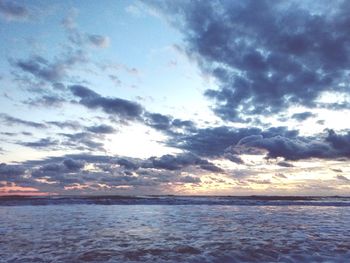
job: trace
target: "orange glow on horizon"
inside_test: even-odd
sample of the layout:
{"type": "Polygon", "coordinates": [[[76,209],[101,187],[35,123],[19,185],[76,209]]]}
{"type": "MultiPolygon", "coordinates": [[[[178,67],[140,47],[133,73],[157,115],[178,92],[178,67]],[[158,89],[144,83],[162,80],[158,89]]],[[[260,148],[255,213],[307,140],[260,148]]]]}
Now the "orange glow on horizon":
{"type": "Polygon", "coordinates": [[[9,196],[13,195],[30,196],[34,195],[37,196],[41,196],[52,195],[52,193],[42,192],[41,193],[38,189],[31,187],[21,187],[19,186],[14,185],[10,186],[0,187],[0,196],[9,196]]]}

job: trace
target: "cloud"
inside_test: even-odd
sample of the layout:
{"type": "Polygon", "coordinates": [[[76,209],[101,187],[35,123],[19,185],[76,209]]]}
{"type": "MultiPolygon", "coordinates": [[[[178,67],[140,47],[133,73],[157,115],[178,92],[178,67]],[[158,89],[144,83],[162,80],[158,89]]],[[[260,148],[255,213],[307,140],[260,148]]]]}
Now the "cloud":
{"type": "Polygon", "coordinates": [[[282,173],[275,173],[274,177],[276,178],[280,178],[284,179],[289,178],[282,173]]]}
{"type": "Polygon", "coordinates": [[[189,56],[196,59],[204,73],[214,76],[219,84],[219,89],[210,89],[205,92],[206,96],[215,101],[214,112],[224,120],[235,121],[245,121],[249,115],[271,115],[286,110],[289,106],[300,105],[312,108],[319,107],[317,100],[324,91],[346,92],[345,84],[350,60],[349,52],[350,40],[348,28],[350,24],[347,11],[349,7],[348,2],[337,1],[331,6],[331,10],[324,4],[314,4],[306,5],[301,1],[286,2],[252,1],[145,1],[146,4],[151,5],[163,13],[168,20],[182,32],[186,45],[186,51],[189,56]]]}
{"type": "MultiPolygon", "coordinates": [[[[0,164],[0,181],[13,182],[18,186],[27,187],[33,187],[45,192],[65,193],[70,192],[65,187],[83,187],[85,191],[95,192],[100,190],[105,192],[109,190],[117,190],[119,186],[127,187],[135,189],[137,188],[148,189],[160,193],[167,188],[168,183],[180,185],[185,184],[197,184],[201,183],[201,179],[191,174],[187,173],[182,174],[184,168],[194,165],[209,164],[203,160],[201,161],[193,157],[189,163],[185,160],[185,156],[173,156],[178,162],[178,169],[174,170],[168,170],[167,167],[162,168],[156,165],[157,169],[153,164],[151,158],[146,160],[102,155],[77,154],[58,157],[49,157],[45,159],[28,161],[16,166],[12,165],[0,164]],[[152,165],[149,167],[138,165],[146,162],[152,165]]],[[[79,194],[80,190],[71,190],[74,191],[79,194]]]]}
{"type": "Polygon", "coordinates": [[[285,167],[294,167],[294,165],[288,162],[282,161],[281,161],[277,163],[278,166],[285,167]]]}
{"type": "Polygon", "coordinates": [[[22,125],[34,128],[38,128],[43,129],[48,127],[45,124],[31,121],[24,120],[14,117],[11,116],[3,113],[1,113],[0,116],[1,119],[7,124],[11,126],[16,124],[17,125],[22,125]]]}
{"type": "Polygon", "coordinates": [[[13,21],[17,21],[26,20],[29,16],[30,12],[29,11],[26,7],[19,4],[14,1],[10,1],[0,0],[0,13],[6,20],[13,21]]]}
{"type": "Polygon", "coordinates": [[[85,163],[81,161],[72,159],[71,158],[69,159],[65,159],[63,162],[64,165],[68,171],[76,171],[82,169],[84,167],[85,163]]]}
{"type": "Polygon", "coordinates": [[[108,114],[110,114],[120,118],[123,120],[132,120],[139,119],[143,111],[142,106],[137,103],[131,101],[118,98],[103,97],[90,89],[79,85],[69,86],[69,88],[73,94],[73,95],[80,98],[79,103],[84,106],[91,109],[95,109],[99,108],[108,114]]]}
{"type": "Polygon", "coordinates": [[[247,179],[246,181],[251,183],[258,184],[271,184],[271,181],[269,180],[265,180],[251,179],[247,179]]]}
{"type": "Polygon", "coordinates": [[[118,164],[128,170],[136,170],[141,167],[140,166],[140,165],[135,162],[132,161],[124,158],[120,158],[115,162],[118,164]]]}
{"type": "MultiPolygon", "coordinates": [[[[166,143],[169,146],[181,149],[200,156],[205,157],[225,158],[236,163],[244,163],[240,156],[242,154],[263,154],[267,153],[267,158],[275,158],[282,157],[286,160],[297,160],[315,158],[328,159],[345,157],[350,158],[350,132],[338,134],[331,130],[327,130],[326,134],[321,134],[313,136],[300,136],[297,130],[289,130],[285,127],[273,127],[263,130],[256,128],[236,128],[225,126],[221,126],[213,128],[198,128],[182,134],[173,134],[166,143]]],[[[285,161],[281,161],[276,164],[285,167],[293,167],[293,165],[285,161]]]]}
{"type": "Polygon", "coordinates": [[[99,125],[87,127],[87,131],[94,133],[103,134],[108,134],[116,132],[116,130],[111,126],[103,124],[102,124],[100,125],[99,125]]]}
{"type": "Polygon", "coordinates": [[[254,132],[258,133],[261,130],[257,129],[249,129],[237,130],[224,126],[220,127],[199,129],[194,133],[192,134],[188,134],[179,137],[175,140],[171,139],[168,141],[169,146],[175,147],[189,151],[199,155],[200,156],[215,156],[222,155],[226,148],[238,142],[239,139],[248,135],[254,132]]]}
{"type": "Polygon", "coordinates": [[[10,180],[12,176],[13,177],[19,176],[24,174],[25,173],[25,169],[22,166],[18,165],[8,165],[4,163],[0,163],[0,181],[3,180],[10,180]]]}
{"type": "Polygon", "coordinates": [[[26,104],[35,107],[58,107],[62,106],[65,101],[67,100],[59,96],[53,95],[44,95],[38,98],[30,99],[26,101],[23,102],[26,104]]]}
{"type": "Polygon", "coordinates": [[[72,130],[77,130],[83,127],[82,126],[78,121],[71,121],[68,120],[64,121],[49,121],[45,123],[49,125],[55,126],[61,129],[65,128],[74,129],[72,130]]]}
{"type": "Polygon", "coordinates": [[[191,152],[200,156],[206,156],[213,157],[226,155],[230,160],[230,158],[236,162],[240,162],[238,156],[232,156],[232,151],[230,152],[228,148],[237,144],[242,139],[254,135],[270,137],[278,135],[284,135],[290,137],[294,137],[297,135],[297,131],[293,130],[289,130],[285,127],[272,127],[264,131],[258,128],[234,128],[226,126],[221,126],[213,128],[205,128],[192,130],[191,132],[183,135],[177,135],[170,139],[167,143],[170,146],[182,149],[191,152]]]}
{"type": "Polygon", "coordinates": [[[75,28],[76,28],[76,24],[75,20],[78,14],[78,10],[76,9],[71,9],[61,22],[61,25],[67,30],[71,30],[75,28]]]}
{"type": "Polygon", "coordinates": [[[83,174],[80,174],[81,170],[84,168],[85,164],[84,162],[77,160],[70,159],[66,159],[62,162],[58,163],[48,163],[43,165],[39,167],[33,167],[31,173],[31,181],[28,182],[29,186],[32,184],[32,186],[43,187],[50,187],[50,185],[58,190],[59,190],[67,186],[71,186],[80,184],[84,184],[84,179],[83,174]],[[45,183],[38,184],[38,179],[44,180],[48,183],[45,183]]]}
{"type": "Polygon", "coordinates": [[[18,133],[10,132],[0,132],[1,136],[2,135],[13,137],[20,135],[28,136],[32,136],[34,135],[30,132],[22,132],[18,133]]]}
{"type": "Polygon", "coordinates": [[[180,170],[186,167],[191,166],[197,166],[202,169],[213,172],[223,172],[223,170],[209,161],[202,159],[195,155],[190,153],[181,154],[176,156],[167,154],[160,157],[153,157],[147,160],[142,166],[144,168],[152,168],[170,170],[180,170]]]}
{"type": "Polygon", "coordinates": [[[82,161],[85,163],[108,163],[113,162],[111,161],[115,159],[111,156],[103,155],[95,155],[87,153],[82,153],[78,154],[69,154],[62,156],[54,156],[39,160],[30,160],[23,162],[23,165],[30,166],[40,166],[44,165],[48,163],[60,163],[64,161],[66,159],[72,159],[80,161],[82,161]]]}
{"type": "Polygon", "coordinates": [[[28,147],[32,148],[41,149],[47,148],[54,149],[59,145],[59,141],[51,138],[43,138],[36,141],[28,142],[17,142],[17,144],[28,147]]]}
{"type": "Polygon", "coordinates": [[[104,48],[108,47],[110,43],[110,39],[109,37],[97,34],[89,34],[81,32],[78,28],[75,20],[78,15],[78,10],[74,9],[70,10],[66,17],[61,21],[61,24],[66,31],[68,35],[68,40],[79,48],[83,48],[83,46],[89,45],[98,48],[104,48]]]}
{"type": "Polygon", "coordinates": [[[88,35],[88,37],[87,38],[91,45],[92,45],[99,48],[104,48],[108,47],[110,43],[110,39],[108,37],[94,34],[95,35],[88,35]]]}
{"type": "Polygon", "coordinates": [[[104,139],[103,134],[92,133],[86,132],[78,132],[71,134],[67,133],[63,133],[59,134],[65,138],[61,143],[62,146],[74,149],[83,150],[95,151],[99,150],[100,151],[104,151],[104,143],[95,140],[98,139],[104,139]]]}
{"type": "Polygon", "coordinates": [[[299,136],[293,138],[280,135],[270,137],[256,136],[243,138],[233,149],[241,152],[247,151],[251,152],[251,148],[266,150],[268,154],[267,157],[272,158],[283,157],[287,160],[296,160],[314,158],[328,159],[344,157],[349,158],[350,156],[350,132],[343,134],[337,134],[332,130],[328,130],[326,136],[312,137],[303,137],[299,136]]]}
{"type": "Polygon", "coordinates": [[[339,173],[343,173],[344,172],[340,169],[333,169],[331,168],[332,171],[339,173]]]}
{"type": "Polygon", "coordinates": [[[119,80],[118,76],[111,74],[108,75],[108,76],[116,86],[120,86],[122,83],[120,79],[119,80]]]}
{"type": "Polygon", "coordinates": [[[308,119],[309,118],[317,116],[317,115],[310,112],[304,112],[300,113],[296,113],[291,116],[291,118],[292,118],[298,121],[303,121],[308,119]]]}
{"type": "MultiPolygon", "coordinates": [[[[61,133],[55,134],[55,138],[49,137],[40,139],[36,141],[26,142],[21,141],[17,141],[16,144],[35,149],[48,150],[60,150],[58,149],[66,150],[73,149],[71,150],[90,151],[104,151],[104,143],[102,142],[107,131],[102,129],[107,129],[107,127],[98,127],[94,127],[96,132],[87,132],[65,133],[61,133]],[[98,132],[99,128],[102,132],[98,132]],[[60,137],[58,140],[58,136],[60,137]]],[[[70,127],[70,125],[67,126],[70,127]]]]}
{"type": "Polygon", "coordinates": [[[345,157],[350,157],[350,132],[349,132],[342,134],[338,134],[333,130],[329,129],[331,130],[328,130],[328,135],[325,139],[325,141],[329,143],[334,150],[335,150],[337,155],[345,157]]]}
{"type": "Polygon", "coordinates": [[[271,158],[283,157],[288,160],[292,160],[305,159],[313,157],[320,158],[327,158],[331,149],[328,145],[320,141],[312,140],[304,141],[300,139],[292,139],[280,136],[277,136],[269,138],[257,138],[257,140],[251,141],[240,145],[240,147],[252,147],[266,150],[268,153],[268,157],[271,158]]]}
{"type": "Polygon", "coordinates": [[[74,96],[80,99],[78,103],[90,109],[100,109],[114,119],[114,118],[118,117],[120,121],[137,121],[162,132],[170,136],[174,136],[195,131],[195,125],[192,121],[175,118],[171,116],[158,113],[152,113],[147,111],[143,106],[136,102],[114,97],[105,97],[86,87],[81,85],[74,85],[69,87],[69,89],[74,96]]]}
{"type": "Polygon", "coordinates": [[[347,182],[350,182],[350,179],[342,175],[338,175],[335,177],[339,180],[347,182]]]}
{"type": "Polygon", "coordinates": [[[197,177],[190,176],[186,175],[188,176],[179,177],[181,178],[180,182],[186,183],[197,184],[201,183],[201,179],[197,177]]]}
{"type": "Polygon", "coordinates": [[[40,79],[42,79],[48,81],[56,81],[61,80],[61,79],[64,75],[64,65],[57,63],[53,64],[49,64],[49,62],[43,58],[38,56],[23,60],[18,60],[15,62],[15,66],[16,66],[24,71],[29,73],[40,79]]]}
{"type": "Polygon", "coordinates": [[[62,54],[59,59],[58,59],[53,62],[51,62],[40,56],[33,56],[27,59],[10,60],[10,63],[14,66],[20,69],[24,72],[30,74],[39,80],[43,80],[49,82],[55,83],[64,79],[67,75],[67,70],[71,68],[75,65],[79,63],[86,62],[87,60],[85,52],[81,50],[77,50],[71,51],[69,49],[68,53],[62,54]]]}
{"type": "Polygon", "coordinates": [[[173,118],[172,116],[167,116],[159,113],[155,113],[145,112],[143,116],[143,120],[144,124],[153,128],[164,132],[170,135],[176,134],[178,132],[185,132],[192,131],[195,129],[195,125],[192,121],[173,118]]]}
{"type": "Polygon", "coordinates": [[[58,163],[48,163],[41,166],[37,169],[33,169],[33,173],[32,171],[31,175],[36,178],[51,176],[56,176],[59,174],[65,174],[74,172],[78,172],[82,169],[84,168],[85,164],[83,161],[71,159],[64,159],[62,162],[58,163]]]}
{"type": "Polygon", "coordinates": [[[146,114],[145,122],[147,125],[159,130],[167,130],[170,128],[171,124],[171,117],[157,113],[150,113],[146,114]]]}

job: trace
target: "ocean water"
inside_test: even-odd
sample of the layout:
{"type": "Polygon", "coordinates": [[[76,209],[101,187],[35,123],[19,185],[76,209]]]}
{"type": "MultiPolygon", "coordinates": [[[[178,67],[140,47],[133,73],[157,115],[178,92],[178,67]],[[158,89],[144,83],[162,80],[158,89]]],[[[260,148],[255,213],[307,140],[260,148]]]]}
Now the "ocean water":
{"type": "Polygon", "coordinates": [[[106,197],[56,197],[52,198],[0,198],[0,262],[219,262],[350,262],[350,199],[335,197],[322,198],[238,197],[152,197],[135,198],[106,197]]]}

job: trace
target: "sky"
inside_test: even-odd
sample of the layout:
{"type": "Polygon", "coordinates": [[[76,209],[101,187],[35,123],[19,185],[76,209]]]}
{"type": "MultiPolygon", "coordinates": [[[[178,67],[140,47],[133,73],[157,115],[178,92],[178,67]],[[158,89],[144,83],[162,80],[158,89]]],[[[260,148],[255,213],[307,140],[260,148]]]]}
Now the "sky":
{"type": "Polygon", "coordinates": [[[350,111],[349,79],[350,75],[350,1],[263,1],[230,1],[226,0],[202,1],[177,0],[171,1],[150,0],[140,1],[67,1],[12,1],[0,0],[0,195],[151,195],[171,194],[180,195],[350,195],[350,128],[348,120],[350,111]]]}

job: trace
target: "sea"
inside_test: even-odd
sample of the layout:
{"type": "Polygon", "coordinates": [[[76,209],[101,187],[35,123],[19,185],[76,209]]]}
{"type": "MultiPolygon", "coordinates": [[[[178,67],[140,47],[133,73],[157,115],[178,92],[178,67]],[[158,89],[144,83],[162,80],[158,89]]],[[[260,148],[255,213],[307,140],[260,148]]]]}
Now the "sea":
{"type": "Polygon", "coordinates": [[[0,262],[160,262],[216,262],[220,263],[241,262],[350,262],[350,197],[301,197],[255,196],[243,197],[221,196],[78,196],[24,197],[0,197],[0,262]]]}

